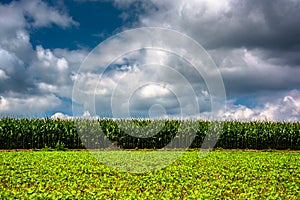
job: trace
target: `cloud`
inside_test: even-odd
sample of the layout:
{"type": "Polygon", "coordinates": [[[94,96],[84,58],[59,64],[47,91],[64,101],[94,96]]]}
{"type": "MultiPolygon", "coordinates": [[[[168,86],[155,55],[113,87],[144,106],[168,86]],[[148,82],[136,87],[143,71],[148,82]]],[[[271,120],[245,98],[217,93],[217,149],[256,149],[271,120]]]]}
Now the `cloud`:
{"type": "Polygon", "coordinates": [[[2,72],[2,76],[7,77],[1,80],[0,89],[0,94],[3,93],[10,91],[20,92],[23,91],[27,91],[29,85],[30,86],[31,85],[28,80],[28,74],[26,71],[25,66],[23,61],[21,60],[13,53],[0,48],[0,69],[2,72]]]}
{"type": "Polygon", "coordinates": [[[83,50],[76,50],[70,51],[63,49],[54,49],[56,50],[45,49],[41,46],[37,46],[36,51],[36,59],[31,65],[28,71],[31,77],[37,92],[44,94],[53,94],[57,95],[61,97],[72,98],[72,89],[77,71],[79,69],[80,65],[84,58],[87,54],[87,52],[83,50]]]}
{"type": "Polygon", "coordinates": [[[228,97],[239,95],[246,95],[270,91],[277,91],[297,88],[300,84],[299,73],[300,75],[300,66],[296,67],[292,65],[283,65],[270,59],[265,59],[271,52],[268,50],[256,49],[248,50],[245,48],[226,49],[222,48],[209,51],[218,66],[223,78],[228,97]]]}
{"type": "Polygon", "coordinates": [[[25,17],[29,18],[30,22],[30,24],[34,27],[41,27],[48,26],[54,24],[64,28],[74,25],[79,25],[79,23],[73,20],[72,17],[60,12],[56,9],[52,7],[50,7],[45,3],[43,1],[37,0],[34,1],[30,0],[22,0],[19,5],[20,9],[24,9],[23,10],[25,17]]]}
{"type": "MultiPolygon", "coordinates": [[[[169,0],[163,1],[153,0],[140,2],[136,0],[128,1],[114,0],[116,7],[129,14],[133,10],[139,14],[132,14],[136,20],[132,23],[132,27],[146,26],[165,27],[177,30],[190,36],[205,47],[217,65],[224,81],[228,102],[228,116],[234,118],[249,119],[253,118],[279,120],[292,120],[299,119],[296,111],[292,112],[289,108],[297,110],[298,100],[293,91],[298,91],[300,83],[300,61],[299,56],[300,48],[300,29],[299,24],[300,15],[298,11],[300,7],[300,2],[293,0],[282,1],[278,0],[272,1],[272,5],[265,1],[255,0],[244,0],[240,1],[232,0],[211,1],[207,0],[169,0]],[[235,99],[242,99],[248,96],[262,97],[259,100],[254,100],[249,108],[245,100],[245,104],[234,105],[235,99]],[[275,95],[280,92],[281,96],[275,95]],[[284,94],[289,92],[294,94],[284,94]]],[[[175,45],[179,42],[174,40],[175,45]]]]}
{"type": "MultiPolygon", "coordinates": [[[[241,104],[235,105],[233,101],[229,101],[227,107],[228,105],[227,111],[224,116],[224,119],[230,120],[234,120],[247,121],[252,120],[275,121],[300,121],[300,90],[293,90],[291,91],[282,93],[278,95],[275,95],[270,98],[264,97],[268,100],[264,100],[264,102],[261,106],[257,106],[253,108],[250,108],[241,104]]],[[[255,100],[260,102],[262,99],[261,97],[255,100]]]]}
{"type": "Polygon", "coordinates": [[[141,97],[148,98],[153,98],[165,96],[169,94],[170,92],[169,90],[163,87],[162,87],[155,85],[147,85],[141,89],[140,93],[141,97]]]}
{"type": "MultiPolygon", "coordinates": [[[[79,80],[86,84],[74,91],[77,96],[76,106],[86,100],[82,114],[93,109],[89,106],[96,100],[96,113],[103,116],[125,115],[129,108],[134,116],[162,115],[177,116],[182,113],[193,116],[199,107],[201,116],[208,117],[211,111],[211,97],[217,95],[210,93],[208,85],[214,83],[214,80],[207,81],[212,75],[205,73],[200,74],[188,63],[181,59],[190,47],[182,47],[182,41],[170,36],[165,38],[179,54],[175,55],[167,51],[140,49],[147,37],[152,37],[154,45],[160,42],[157,35],[135,35],[125,42],[120,38],[107,42],[99,53],[106,54],[100,61],[97,56],[90,60],[86,69],[76,74],[88,51],[81,49],[71,51],[67,49],[49,49],[41,45],[32,47],[30,33],[36,29],[55,26],[63,29],[79,25],[68,13],[43,1],[20,0],[0,5],[0,114],[23,114],[42,113],[48,111],[55,112],[68,106],[63,102],[72,98],[73,83],[79,80]],[[117,54],[125,50],[137,49],[115,60],[117,54]],[[104,76],[98,77],[103,72],[104,76]],[[115,110],[111,111],[112,105],[115,110]]],[[[215,62],[223,78],[228,99],[227,105],[228,109],[224,116],[218,116],[230,119],[238,119],[299,120],[300,50],[300,29],[298,25],[300,2],[293,0],[268,2],[257,0],[222,0],[218,1],[202,0],[154,0],[144,1],[134,0],[126,1],[116,0],[112,1],[116,8],[124,11],[121,16],[126,25],[120,28],[124,30],[134,27],[147,26],[165,27],[177,30],[193,38],[203,46],[215,62]],[[246,101],[240,100],[253,95],[251,106],[246,101]]],[[[202,64],[204,71],[208,66],[202,64]]]]}
{"type": "Polygon", "coordinates": [[[30,65],[31,61],[34,57],[35,53],[30,42],[30,31],[34,28],[39,28],[54,25],[64,28],[78,24],[71,17],[64,13],[60,12],[56,9],[47,5],[47,4],[42,1],[36,0],[32,1],[26,0],[20,1],[13,1],[8,4],[0,4],[0,49],[4,50],[15,56],[20,60],[26,65],[30,65]]]}
{"type": "Polygon", "coordinates": [[[32,47],[30,43],[30,30],[55,25],[62,28],[65,28],[78,25],[78,22],[74,21],[69,15],[60,11],[56,8],[52,7],[48,5],[44,2],[39,0],[22,0],[20,1],[13,1],[8,4],[0,4],[0,44],[1,48],[14,53],[22,60],[29,62],[33,53],[32,47]]]}
{"type": "Polygon", "coordinates": [[[63,28],[66,28],[70,26],[78,25],[78,22],[76,22],[69,16],[52,7],[48,6],[45,2],[38,0],[24,0],[20,1],[13,1],[8,4],[0,4],[0,47],[13,52],[21,59],[27,62],[31,60],[33,52],[30,42],[29,30],[34,28],[35,29],[43,27],[48,27],[52,25],[56,25],[63,28]]]}
{"type": "MultiPolygon", "coordinates": [[[[178,57],[170,60],[166,59],[169,56],[173,57],[176,55],[167,55],[170,53],[147,50],[142,50],[140,51],[132,52],[117,60],[108,67],[101,75],[93,72],[97,72],[96,68],[88,73],[84,71],[76,76],[77,84],[74,91],[74,98],[77,103],[83,103],[84,110],[94,110],[93,104],[95,103],[96,113],[90,112],[101,116],[121,117],[136,116],[140,116],[147,117],[152,106],[159,105],[163,107],[169,116],[185,116],[192,115],[199,111],[200,106],[202,112],[209,110],[210,102],[205,101],[209,98],[209,94],[203,80],[198,72],[178,57]]],[[[91,63],[87,60],[90,65],[91,63]]]]}
{"type": "Polygon", "coordinates": [[[63,119],[61,120],[69,119],[73,119],[71,117],[60,112],[58,112],[54,114],[49,118],[56,120],[57,119],[63,119]]]}
{"type": "Polygon", "coordinates": [[[186,33],[195,39],[207,48],[215,48],[227,46],[234,47],[246,46],[251,47],[263,46],[270,48],[288,48],[299,45],[300,39],[296,36],[300,34],[300,29],[298,25],[300,1],[290,0],[285,1],[275,0],[270,5],[269,2],[257,0],[244,0],[240,1],[236,0],[221,0],[216,2],[208,0],[169,0],[163,1],[153,0],[145,2],[135,1],[122,1],[116,0],[115,3],[119,8],[123,8],[126,12],[133,8],[138,7],[137,11],[140,11],[138,15],[139,26],[162,26],[172,28],[186,33]]]}
{"type": "Polygon", "coordinates": [[[134,22],[132,26],[149,26],[168,27],[186,33],[208,49],[227,48],[225,47],[236,48],[244,47],[249,48],[256,48],[279,49],[284,50],[299,47],[300,40],[298,36],[300,32],[300,28],[298,25],[300,2],[293,0],[282,1],[278,0],[272,1],[272,6],[268,2],[257,0],[221,0],[216,2],[208,0],[169,0],[163,1],[153,0],[142,2],[136,0],[126,1],[115,0],[114,2],[117,7],[127,12],[135,8],[138,13],[138,22],[134,22]]]}
{"type": "Polygon", "coordinates": [[[9,78],[9,77],[4,70],[0,69],[0,80],[5,80],[9,78]]]}
{"type": "Polygon", "coordinates": [[[1,115],[11,114],[22,115],[35,115],[43,113],[52,109],[59,109],[62,103],[61,98],[71,98],[73,81],[72,78],[76,72],[87,52],[83,50],[71,51],[64,49],[56,49],[52,50],[43,48],[43,46],[32,47],[30,40],[30,32],[34,29],[55,25],[62,28],[79,25],[68,14],[48,5],[47,3],[38,0],[34,1],[23,0],[21,1],[13,1],[7,4],[0,4],[0,94],[1,98],[0,111],[1,115]]]}
{"type": "Polygon", "coordinates": [[[37,58],[30,68],[32,74],[42,80],[48,83],[54,83],[54,82],[59,85],[62,85],[67,83],[70,79],[71,78],[66,75],[69,73],[69,65],[65,57],[58,57],[54,55],[52,51],[49,49],[45,49],[41,46],[37,46],[36,50],[36,54],[37,58]],[[47,73],[43,72],[47,71],[47,73]]]}
{"type": "Polygon", "coordinates": [[[20,95],[16,93],[11,93],[10,95],[4,96],[0,96],[0,115],[5,116],[7,115],[12,116],[10,115],[17,116],[38,116],[45,112],[50,110],[56,108],[61,105],[61,101],[55,96],[50,94],[48,95],[20,95]]]}
{"type": "Polygon", "coordinates": [[[31,26],[36,28],[54,25],[56,25],[64,28],[75,25],[78,25],[78,22],[74,21],[71,17],[55,8],[51,7],[44,2],[40,0],[23,0],[19,1],[13,1],[8,4],[0,4],[0,15],[2,20],[0,20],[0,25],[5,29],[1,31],[8,31],[10,30],[14,32],[14,30],[27,27],[32,27],[31,26]]]}

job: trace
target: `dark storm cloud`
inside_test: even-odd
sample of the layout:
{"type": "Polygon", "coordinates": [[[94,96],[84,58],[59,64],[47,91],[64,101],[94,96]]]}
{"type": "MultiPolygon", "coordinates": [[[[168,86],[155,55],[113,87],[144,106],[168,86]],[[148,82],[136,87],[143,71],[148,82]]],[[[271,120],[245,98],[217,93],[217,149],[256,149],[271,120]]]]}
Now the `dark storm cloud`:
{"type": "Polygon", "coordinates": [[[215,48],[227,46],[232,47],[238,47],[242,46],[250,48],[258,48],[256,47],[272,49],[291,49],[300,45],[300,28],[299,24],[300,18],[300,1],[295,1],[267,0],[263,1],[259,0],[241,0],[237,1],[231,1],[230,5],[231,9],[224,13],[221,20],[223,22],[216,31],[214,28],[215,33],[208,43],[204,44],[209,48],[215,48]]]}
{"type": "Polygon", "coordinates": [[[279,52],[275,51],[258,49],[250,51],[244,48],[239,49],[220,49],[209,51],[219,68],[226,88],[227,97],[231,98],[235,96],[259,93],[267,91],[271,92],[280,91],[284,91],[299,88],[300,84],[299,73],[300,75],[300,68],[295,59],[293,64],[289,63],[289,57],[293,57],[287,52],[279,52]]]}
{"type": "Polygon", "coordinates": [[[271,63],[276,64],[274,65],[285,66],[296,67],[300,67],[300,47],[296,48],[296,47],[288,50],[282,49],[272,49],[268,51],[264,51],[264,54],[262,54],[262,58],[269,61],[271,63]]]}
{"type": "Polygon", "coordinates": [[[138,1],[115,1],[119,8],[126,9],[140,7],[139,17],[140,23],[147,25],[162,25],[180,29],[188,33],[199,42],[208,48],[218,48],[226,46],[231,47],[236,47],[245,46],[251,48],[259,47],[266,48],[273,48],[288,49],[300,45],[300,27],[299,23],[300,19],[300,1],[290,0],[283,1],[279,0],[239,0],[212,2],[202,1],[187,1],[169,0],[162,2],[154,0],[141,3],[138,1]]]}

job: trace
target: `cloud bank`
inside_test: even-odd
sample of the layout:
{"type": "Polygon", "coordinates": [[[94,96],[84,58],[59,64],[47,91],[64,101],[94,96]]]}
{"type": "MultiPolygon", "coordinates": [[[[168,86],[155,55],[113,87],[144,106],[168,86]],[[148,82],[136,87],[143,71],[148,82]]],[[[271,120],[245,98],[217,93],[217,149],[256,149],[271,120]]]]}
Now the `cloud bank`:
{"type": "MultiPolygon", "coordinates": [[[[114,62],[107,71],[101,83],[97,82],[98,78],[97,74],[88,71],[81,74],[76,74],[88,51],[81,48],[69,51],[68,47],[48,49],[42,44],[33,46],[32,32],[44,28],[58,28],[62,30],[67,30],[72,27],[80,28],[80,23],[73,19],[67,11],[50,5],[44,1],[38,0],[33,1],[21,0],[0,5],[0,115],[43,116],[47,113],[63,112],[71,114],[72,91],[74,82],[79,79],[86,80],[90,84],[88,90],[98,85],[95,95],[98,102],[96,108],[98,112],[108,116],[112,114],[111,108],[111,91],[118,91],[114,103],[122,107],[121,100],[129,97],[125,89],[139,84],[140,80],[150,80],[154,82],[168,82],[173,84],[149,84],[135,90],[130,97],[129,107],[133,116],[145,116],[149,114],[153,116],[175,116],[181,113],[179,108],[193,109],[188,107],[193,96],[188,91],[187,84],[178,74],[183,74],[196,93],[198,104],[201,110],[201,117],[207,117],[211,109],[211,97],[204,79],[198,76],[194,70],[176,56],[162,51],[153,52],[144,50],[133,52],[114,62]],[[158,67],[143,67],[147,63],[154,62],[162,64],[158,67]],[[162,66],[171,66],[176,72],[171,72],[162,66]],[[184,103],[180,105],[177,97],[181,98],[184,103]]],[[[110,1],[119,10],[124,12],[119,16],[125,21],[122,30],[146,26],[164,27],[176,30],[192,38],[204,47],[216,64],[222,76],[226,90],[227,102],[227,111],[218,117],[226,119],[251,120],[281,120],[300,121],[300,37],[299,14],[300,2],[293,0],[282,1],[278,0],[269,1],[251,0],[221,0],[217,1],[203,0],[167,0],[163,1],[153,0],[146,1],[132,0],[125,1],[119,0],[110,1]]],[[[105,51],[109,52],[119,47],[117,43],[109,46],[105,51]]],[[[114,59],[107,53],[107,60],[114,59]]],[[[130,42],[126,45],[136,45],[130,42]]],[[[174,44],[179,43],[174,39],[174,44]]]]}
{"type": "Polygon", "coordinates": [[[146,26],[165,27],[177,30],[190,36],[202,45],[206,49],[218,66],[223,78],[227,95],[227,111],[224,117],[230,119],[249,120],[253,119],[272,120],[286,120],[299,121],[300,117],[299,107],[300,75],[300,40],[298,36],[300,32],[299,22],[300,16],[299,12],[300,2],[292,0],[284,1],[270,1],[228,0],[215,1],[203,0],[193,0],[187,1],[173,0],[161,1],[153,0],[141,2],[136,0],[126,1],[114,0],[115,6],[127,12],[137,12],[135,22],[131,24],[133,27],[146,26]]]}

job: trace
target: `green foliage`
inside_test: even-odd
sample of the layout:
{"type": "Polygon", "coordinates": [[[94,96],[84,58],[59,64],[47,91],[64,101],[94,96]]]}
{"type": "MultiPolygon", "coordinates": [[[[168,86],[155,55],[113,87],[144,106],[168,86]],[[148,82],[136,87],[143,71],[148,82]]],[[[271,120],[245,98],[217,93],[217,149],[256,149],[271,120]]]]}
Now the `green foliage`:
{"type": "MultiPolygon", "coordinates": [[[[85,151],[55,151],[49,152],[45,151],[29,152],[0,152],[0,199],[296,199],[300,199],[300,157],[299,152],[250,152],[214,151],[209,153],[206,157],[199,158],[199,151],[186,151],[182,157],[163,169],[143,174],[133,174],[121,172],[102,164],[89,153],[85,151]]],[[[149,160],[149,165],[155,164],[156,160],[149,160]]],[[[141,151],[132,151],[137,153],[141,151]]]]}
{"type": "Polygon", "coordinates": [[[55,150],[46,146],[40,150],[45,151],[52,151],[55,150]]]}
{"type": "Polygon", "coordinates": [[[65,144],[62,142],[60,141],[59,140],[55,146],[55,150],[60,151],[64,151],[68,149],[65,148],[65,144]]]}
{"type": "Polygon", "coordinates": [[[196,121],[192,120],[158,120],[120,119],[116,120],[110,119],[86,120],[79,119],[69,120],[33,119],[26,119],[0,118],[0,149],[41,149],[47,146],[49,149],[57,149],[57,143],[65,144],[63,148],[73,149],[92,148],[102,148],[104,143],[111,142],[124,149],[142,149],[146,148],[157,149],[163,148],[172,141],[173,148],[183,147],[200,148],[206,136],[208,136],[208,140],[213,140],[216,138],[211,133],[218,130],[218,126],[221,126],[221,133],[218,133],[218,141],[214,148],[233,149],[283,149],[300,150],[300,123],[278,122],[245,122],[233,121],[217,123],[210,121],[206,121],[200,120],[196,121]]]}
{"type": "Polygon", "coordinates": [[[66,148],[84,148],[79,137],[75,126],[73,121],[67,120],[52,120],[47,118],[45,119],[29,119],[23,118],[19,119],[7,118],[0,118],[0,149],[34,149],[32,148],[41,149],[45,147],[54,148],[58,141],[63,142],[66,146],[66,148]]]}

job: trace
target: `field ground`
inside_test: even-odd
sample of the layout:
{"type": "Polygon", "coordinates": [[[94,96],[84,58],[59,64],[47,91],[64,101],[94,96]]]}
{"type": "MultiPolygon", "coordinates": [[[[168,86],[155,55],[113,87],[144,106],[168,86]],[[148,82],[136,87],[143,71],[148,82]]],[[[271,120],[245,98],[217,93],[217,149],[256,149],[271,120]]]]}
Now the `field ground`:
{"type": "MultiPolygon", "coordinates": [[[[162,169],[145,173],[131,173],[119,171],[100,162],[90,153],[86,151],[41,151],[5,150],[0,153],[0,199],[300,199],[300,151],[279,151],[269,152],[249,150],[219,150],[213,151],[203,157],[199,157],[199,151],[193,150],[184,152],[182,156],[162,169]]],[[[110,155],[110,160],[119,161],[120,157],[127,158],[122,156],[120,151],[106,151],[106,155],[110,155]]],[[[149,160],[144,167],[156,165],[160,157],[149,160]]],[[[130,151],[135,155],[144,155],[147,151],[130,151]]],[[[167,155],[168,151],[156,155],[167,155]]]]}

